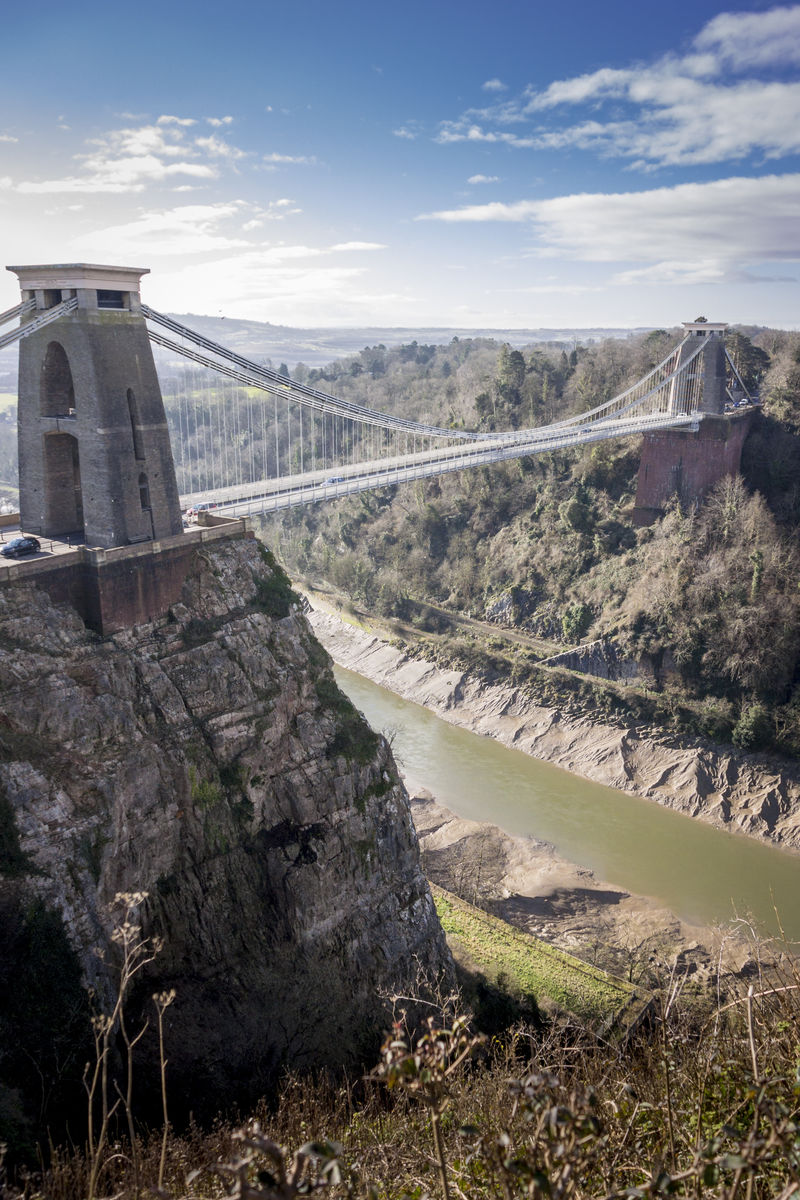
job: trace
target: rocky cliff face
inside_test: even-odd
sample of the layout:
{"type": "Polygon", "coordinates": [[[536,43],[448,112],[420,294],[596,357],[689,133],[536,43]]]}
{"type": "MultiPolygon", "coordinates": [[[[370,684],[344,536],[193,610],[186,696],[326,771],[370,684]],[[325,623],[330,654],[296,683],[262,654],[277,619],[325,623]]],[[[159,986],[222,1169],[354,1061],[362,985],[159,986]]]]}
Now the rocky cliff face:
{"type": "MultiPolygon", "coordinates": [[[[371,731],[332,681],[327,653],[318,645],[272,557],[253,539],[231,539],[200,550],[179,602],[165,619],[102,640],[31,585],[0,589],[0,913],[0,992],[17,992],[19,955],[33,957],[37,974],[59,993],[35,924],[44,920],[55,960],[74,951],[83,979],[103,995],[112,987],[114,953],[108,907],[117,892],[145,890],[144,934],[161,934],[166,942],[135,994],[133,1019],[150,1009],[152,993],[174,986],[178,996],[166,1015],[171,1090],[187,1109],[208,1111],[234,1096],[242,1102],[265,1091],[281,1066],[356,1062],[384,1022],[380,994],[415,988],[419,973],[448,972],[448,955],[420,864],[408,803],[387,743],[371,731]],[[56,914],[62,919],[69,947],[60,944],[56,914]]],[[[0,1124],[4,1109],[25,1107],[22,1099],[0,1089],[0,1124]]],[[[0,1000],[0,1040],[13,1036],[11,1016],[0,1000]]],[[[141,1047],[146,1071],[155,1049],[146,1037],[141,1047]]],[[[58,969],[66,987],[69,968],[58,969]]]]}

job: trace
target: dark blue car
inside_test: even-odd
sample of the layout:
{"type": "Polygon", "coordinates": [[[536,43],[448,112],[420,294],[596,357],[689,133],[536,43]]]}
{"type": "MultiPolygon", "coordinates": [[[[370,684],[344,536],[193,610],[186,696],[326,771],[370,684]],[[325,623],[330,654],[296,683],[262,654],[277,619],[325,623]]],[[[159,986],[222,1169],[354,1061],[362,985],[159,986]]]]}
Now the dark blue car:
{"type": "Polygon", "coordinates": [[[40,544],[38,540],[31,536],[20,536],[13,539],[5,546],[0,551],[3,556],[10,558],[19,558],[40,552],[40,544]]]}

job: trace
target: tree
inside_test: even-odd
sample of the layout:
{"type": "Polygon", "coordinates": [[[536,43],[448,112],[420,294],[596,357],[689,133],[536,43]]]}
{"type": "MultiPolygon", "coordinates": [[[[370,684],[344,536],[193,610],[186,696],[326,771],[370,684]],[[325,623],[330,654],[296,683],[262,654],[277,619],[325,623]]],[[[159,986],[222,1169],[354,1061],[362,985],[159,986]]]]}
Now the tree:
{"type": "Polygon", "coordinates": [[[738,371],[748,392],[756,391],[769,365],[769,355],[762,349],[754,345],[748,337],[735,330],[732,334],[728,335],[726,348],[738,371]]]}

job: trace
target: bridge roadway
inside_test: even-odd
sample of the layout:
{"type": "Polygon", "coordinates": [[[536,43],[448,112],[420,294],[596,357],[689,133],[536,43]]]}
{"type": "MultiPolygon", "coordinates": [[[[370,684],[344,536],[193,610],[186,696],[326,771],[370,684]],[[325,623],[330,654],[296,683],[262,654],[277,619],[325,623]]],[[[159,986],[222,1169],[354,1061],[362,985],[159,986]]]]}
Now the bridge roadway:
{"type": "Polygon", "coordinates": [[[218,514],[237,517],[280,511],[294,506],[339,498],[350,494],[482,465],[612,438],[671,428],[697,428],[701,414],[657,414],[611,418],[561,429],[557,426],[499,434],[481,441],[356,464],[330,467],[311,472],[183,495],[180,500],[184,509],[202,504],[213,505],[218,514]]]}

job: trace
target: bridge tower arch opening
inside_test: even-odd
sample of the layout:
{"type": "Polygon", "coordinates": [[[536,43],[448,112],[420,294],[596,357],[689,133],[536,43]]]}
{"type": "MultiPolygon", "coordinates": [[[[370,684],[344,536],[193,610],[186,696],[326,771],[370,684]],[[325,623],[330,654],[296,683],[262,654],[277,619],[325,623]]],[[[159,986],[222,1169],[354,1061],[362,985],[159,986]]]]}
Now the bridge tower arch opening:
{"type": "Polygon", "coordinates": [[[79,447],[77,438],[66,432],[47,432],[44,437],[45,487],[44,504],[47,528],[51,536],[70,535],[82,540],[85,533],[79,447]]]}
{"type": "Polygon", "coordinates": [[[42,417],[74,416],[75,398],[73,379],[68,357],[62,345],[56,341],[51,341],[47,347],[42,367],[40,397],[40,413],[42,417]]]}
{"type": "Polygon", "coordinates": [[[20,342],[18,418],[21,522],[26,531],[46,536],[81,532],[89,545],[107,549],[181,534],[183,527],[177,484],[164,407],[139,294],[144,269],[84,264],[53,265],[9,267],[19,278],[23,301],[34,301],[33,309],[23,316],[22,323],[35,322],[46,310],[70,300],[71,308],[58,317],[57,326],[34,327],[20,342]]]}
{"type": "Polygon", "coordinates": [[[75,390],[69,359],[61,342],[53,340],[48,343],[41,368],[39,413],[45,420],[45,428],[41,435],[43,440],[43,502],[46,531],[51,535],[69,535],[81,540],[84,535],[83,502],[78,441],[72,432],[62,430],[61,425],[75,417],[75,390]],[[46,428],[54,424],[53,417],[57,428],[46,428]]]}

